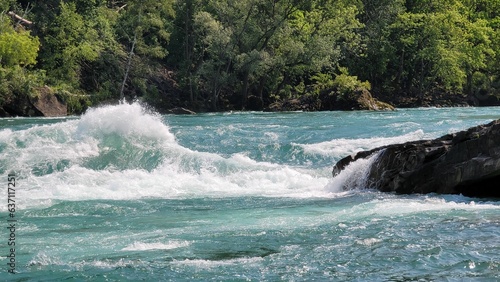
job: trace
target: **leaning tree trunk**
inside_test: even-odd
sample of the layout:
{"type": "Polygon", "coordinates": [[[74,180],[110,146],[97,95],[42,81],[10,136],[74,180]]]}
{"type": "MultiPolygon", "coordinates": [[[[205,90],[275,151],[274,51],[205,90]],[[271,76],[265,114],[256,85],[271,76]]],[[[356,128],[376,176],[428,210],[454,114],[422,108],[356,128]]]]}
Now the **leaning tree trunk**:
{"type": "Polygon", "coordinates": [[[132,58],[134,54],[134,49],[136,44],[137,38],[137,32],[134,32],[134,36],[131,49],[129,53],[126,70],[122,84],[120,92],[120,101],[121,103],[124,99],[124,90],[126,82],[128,78],[129,73],[131,66],[132,58]]]}
{"type": "Polygon", "coordinates": [[[249,78],[249,72],[248,70],[244,72],[243,84],[241,94],[241,100],[242,98],[241,104],[241,108],[242,110],[245,109],[247,103],[248,97],[249,78]]]}

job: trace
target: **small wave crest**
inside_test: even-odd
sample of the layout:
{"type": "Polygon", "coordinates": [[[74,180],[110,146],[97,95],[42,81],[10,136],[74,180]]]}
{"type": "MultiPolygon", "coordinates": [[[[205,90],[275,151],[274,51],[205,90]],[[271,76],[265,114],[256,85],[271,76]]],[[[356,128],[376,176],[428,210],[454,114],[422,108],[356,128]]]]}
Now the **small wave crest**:
{"type": "Polygon", "coordinates": [[[26,265],[31,268],[43,268],[49,266],[57,266],[64,267],[68,269],[79,271],[90,268],[107,269],[112,269],[128,267],[144,267],[147,265],[145,263],[139,260],[132,260],[124,258],[120,258],[116,260],[106,259],[97,259],[77,261],[70,261],[64,260],[54,255],[50,255],[44,252],[38,252],[26,265]]]}
{"type": "Polygon", "coordinates": [[[356,153],[360,151],[373,149],[379,147],[391,144],[402,143],[421,139],[425,137],[425,132],[420,129],[400,136],[390,137],[377,137],[371,138],[349,139],[334,139],[330,141],[323,142],[312,144],[293,144],[303,148],[305,154],[316,155],[333,156],[338,159],[348,155],[356,153]]]}
{"type": "Polygon", "coordinates": [[[243,265],[246,267],[256,267],[260,266],[260,264],[264,259],[261,257],[246,257],[244,258],[239,258],[224,260],[215,260],[195,259],[177,260],[172,262],[173,264],[178,265],[195,267],[198,269],[207,269],[217,267],[235,265],[243,265]]]}
{"type": "Polygon", "coordinates": [[[179,248],[189,246],[189,242],[185,241],[171,241],[173,242],[163,243],[159,242],[153,243],[135,242],[122,249],[122,251],[137,251],[158,250],[167,250],[179,248]]]}
{"type": "Polygon", "coordinates": [[[147,112],[141,105],[134,103],[91,109],[80,118],[16,131],[7,130],[1,131],[0,137],[9,147],[7,153],[0,158],[0,168],[4,174],[11,170],[15,170],[24,188],[18,191],[21,207],[44,207],[51,206],[59,200],[83,200],[106,199],[117,200],[151,198],[220,197],[233,196],[306,197],[321,197],[329,194],[323,190],[330,176],[318,175],[314,169],[300,168],[263,161],[257,161],[241,153],[224,156],[214,153],[197,151],[181,146],[170,131],[170,127],[158,116],[147,112]]]}
{"type": "Polygon", "coordinates": [[[131,104],[122,104],[114,106],[101,107],[88,110],[81,118],[78,122],[75,134],[83,138],[91,136],[98,136],[112,134],[117,134],[130,138],[135,137],[143,139],[157,139],[166,142],[175,142],[175,136],[169,131],[169,127],[163,123],[160,116],[152,113],[148,113],[145,108],[138,103],[131,104]]]}

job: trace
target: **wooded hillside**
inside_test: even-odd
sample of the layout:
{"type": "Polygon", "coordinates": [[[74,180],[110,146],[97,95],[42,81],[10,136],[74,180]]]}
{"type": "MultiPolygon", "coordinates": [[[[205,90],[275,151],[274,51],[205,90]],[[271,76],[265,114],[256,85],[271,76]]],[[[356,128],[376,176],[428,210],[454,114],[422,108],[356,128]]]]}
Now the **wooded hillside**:
{"type": "Polygon", "coordinates": [[[350,92],[361,89],[369,90],[374,97],[398,106],[474,104],[482,105],[498,103],[500,92],[500,0],[421,0],[417,1],[391,0],[245,0],[233,1],[211,0],[139,0],[116,1],[92,0],[66,0],[24,1],[0,0],[0,105],[9,104],[21,95],[35,96],[46,85],[67,104],[70,113],[80,113],[89,106],[119,100],[122,95],[128,99],[140,99],[159,109],[185,107],[198,111],[214,111],[247,109],[258,110],[280,101],[306,97],[320,103],[326,99],[337,101],[350,92]]]}

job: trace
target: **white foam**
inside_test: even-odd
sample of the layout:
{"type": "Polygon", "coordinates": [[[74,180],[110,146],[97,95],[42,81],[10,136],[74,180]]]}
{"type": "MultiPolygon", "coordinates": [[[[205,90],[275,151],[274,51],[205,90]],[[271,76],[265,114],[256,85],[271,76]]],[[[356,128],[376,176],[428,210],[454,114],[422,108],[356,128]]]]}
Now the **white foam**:
{"type": "Polygon", "coordinates": [[[42,251],[36,254],[28,263],[27,265],[31,267],[36,267],[40,268],[42,267],[54,265],[63,266],[67,266],[71,269],[80,271],[87,267],[93,267],[101,269],[115,269],[121,267],[127,267],[132,266],[136,267],[143,266],[147,265],[140,260],[133,260],[122,258],[115,260],[111,260],[107,259],[99,260],[95,259],[87,261],[88,260],[77,261],[79,262],[64,261],[60,258],[56,256],[48,254],[42,251]]]}
{"type": "Polygon", "coordinates": [[[391,144],[402,143],[422,139],[425,135],[423,130],[418,130],[404,135],[392,137],[378,137],[354,139],[334,139],[330,141],[323,142],[312,144],[293,144],[302,148],[306,154],[314,155],[333,156],[339,158],[365,150],[368,150],[391,144]]]}
{"type": "Polygon", "coordinates": [[[414,127],[418,127],[421,125],[419,124],[414,122],[408,121],[409,122],[392,123],[386,126],[386,127],[393,128],[401,128],[405,129],[414,127]]]}
{"type": "Polygon", "coordinates": [[[137,251],[158,250],[167,250],[179,248],[189,246],[189,242],[185,241],[170,241],[172,242],[164,243],[159,242],[153,243],[135,242],[122,249],[122,251],[137,251]]]}
{"type": "MultiPolygon", "coordinates": [[[[500,206],[497,202],[487,203],[489,202],[476,203],[462,196],[454,196],[451,200],[444,196],[428,196],[414,195],[403,197],[393,194],[385,193],[383,198],[377,197],[377,198],[349,208],[344,211],[343,216],[346,221],[350,218],[363,218],[367,217],[377,219],[378,216],[383,217],[404,216],[408,214],[414,216],[421,213],[446,213],[450,212],[455,213],[459,211],[473,212],[482,211],[487,211],[493,214],[500,211],[500,206]]],[[[457,218],[455,214],[453,217],[457,218]]],[[[498,220],[493,218],[491,220],[498,220]]]]}
{"type": "Polygon", "coordinates": [[[76,130],[76,134],[85,137],[98,135],[115,133],[124,136],[136,136],[146,138],[159,139],[168,142],[174,142],[175,138],[166,125],[162,123],[161,118],[158,116],[146,113],[146,110],[137,102],[132,104],[124,104],[91,109],[84,114],[78,122],[76,130]]]}
{"type": "Polygon", "coordinates": [[[288,167],[268,168],[253,168],[221,174],[218,170],[203,169],[198,173],[190,171],[183,171],[176,165],[165,165],[152,172],[141,170],[126,170],[122,171],[94,170],[78,166],[74,166],[62,171],[38,177],[32,177],[22,180],[23,189],[19,189],[16,195],[20,200],[20,207],[40,207],[53,205],[54,200],[80,200],[103,199],[123,200],[147,198],[163,198],[167,199],[201,197],[261,196],[278,197],[321,197],[328,196],[328,192],[321,189],[328,183],[328,178],[314,176],[288,167]]]}
{"type": "MultiPolygon", "coordinates": [[[[2,160],[9,165],[8,170],[15,170],[18,175],[20,188],[16,191],[20,208],[49,206],[58,200],[75,200],[112,199],[119,200],[151,198],[221,197],[247,195],[278,197],[326,197],[330,193],[322,188],[328,183],[329,175],[318,175],[316,171],[265,162],[258,162],[241,153],[226,158],[214,153],[199,152],[180,146],[166,124],[157,116],[149,114],[138,104],[123,104],[115,106],[108,106],[89,110],[81,118],[17,131],[6,130],[0,131],[0,140],[10,145],[2,160]],[[111,155],[120,159],[103,168],[95,168],[86,164],[94,158],[106,158],[107,153],[120,150],[127,156],[111,155]],[[134,161],[141,163],[144,152],[152,152],[160,157],[160,161],[151,169],[146,170],[128,163],[134,161]],[[127,146],[126,149],[109,148],[117,138],[117,146],[127,146]]],[[[0,194],[5,198],[6,190],[1,190],[0,194]]],[[[0,206],[0,211],[4,211],[7,206],[0,206]]]]}
{"type": "Polygon", "coordinates": [[[139,261],[135,261],[127,259],[121,258],[120,259],[116,261],[107,260],[103,260],[83,261],[78,263],[72,264],[67,264],[74,267],[78,270],[82,270],[85,267],[92,266],[90,267],[95,267],[101,269],[113,269],[129,267],[133,267],[144,266],[142,265],[144,264],[139,261]]]}
{"type": "Polygon", "coordinates": [[[377,158],[379,154],[375,154],[371,156],[372,157],[359,159],[351,163],[347,166],[337,175],[332,179],[331,179],[326,187],[327,190],[331,192],[338,192],[351,190],[358,189],[366,189],[371,188],[367,180],[368,175],[370,167],[377,158]]]}
{"type": "Polygon", "coordinates": [[[31,127],[25,130],[16,131],[6,130],[1,131],[0,138],[0,142],[7,145],[2,156],[3,162],[8,164],[8,170],[13,170],[26,176],[30,173],[31,169],[35,167],[46,166],[57,166],[58,162],[63,160],[69,162],[86,157],[99,155],[97,143],[90,139],[85,142],[78,142],[72,139],[71,135],[77,121],[72,120],[54,124],[31,127]]]}
{"type": "Polygon", "coordinates": [[[239,265],[243,265],[246,267],[259,266],[261,261],[263,261],[263,257],[251,257],[247,258],[240,258],[224,260],[212,260],[194,259],[190,259],[173,261],[172,264],[189,266],[193,266],[197,268],[210,268],[222,266],[239,265]]]}
{"type": "Polygon", "coordinates": [[[29,266],[38,266],[57,265],[64,265],[63,261],[58,257],[50,255],[43,251],[39,251],[28,263],[29,266]]]}
{"type": "MultiPolygon", "coordinates": [[[[238,196],[293,197],[301,198],[316,197],[332,197],[332,193],[337,195],[346,190],[358,188],[370,188],[364,181],[367,169],[373,159],[359,160],[350,165],[332,180],[328,169],[309,169],[253,160],[241,152],[225,157],[212,153],[194,151],[179,145],[165,123],[157,116],[148,113],[138,104],[123,104],[92,109],[80,118],[14,131],[8,129],[0,131],[0,141],[8,145],[1,157],[3,163],[9,165],[4,171],[16,170],[20,189],[16,191],[19,207],[44,207],[52,205],[60,200],[85,200],[104,199],[123,200],[149,198],[231,197],[238,196]],[[89,159],[105,155],[110,149],[103,144],[108,136],[113,134],[132,149],[123,150],[141,161],[143,152],[152,152],[159,155],[159,161],[150,169],[132,166],[115,167],[121,163],[111,163],[110,167],[96,168],[86,165],[89,159]],[[33,171],[37,167],[52,167],[53,171],[37,174],[33,171]]],[[[424,135],[422,129],[399,137],[360,139],[356,140],[340,139],[309,145],[300,145],[309,153],[345,155],[350,152],[393,143],[417,139],[424,135]]],[[[6,189],[1,189],[0,197],[6,198],[6,189]]],[[[7,206],[1,205],[0,211],[5,211],[7,206]]],[[[269,138],[277,137],[270,133],[269,138]]]]}
{"type": "Polygon", "coordinates": [[[382,242],[382,240],[377,238],[365,238],[367,239],[362,239],[356,240],[356,243],[360,245],[368,246],[372,246],[378,243],[382,242]]]}
{"type": "Polygon", "coordinates": [[[465,198],[461,196],[453,196],[453,199],[449,200],[442,197],[423,197],[410,200],[409,199],[391,198],[373,200],[370,204],[374,205],[373,208],[378,213],[384,215],[415,213],[419,212],[461,210],[467,211],[490,210],[500,210],[500,206],[498,204],[485,202],[486,203],[477,203],[473,201],[465,200],[465,198]]]}

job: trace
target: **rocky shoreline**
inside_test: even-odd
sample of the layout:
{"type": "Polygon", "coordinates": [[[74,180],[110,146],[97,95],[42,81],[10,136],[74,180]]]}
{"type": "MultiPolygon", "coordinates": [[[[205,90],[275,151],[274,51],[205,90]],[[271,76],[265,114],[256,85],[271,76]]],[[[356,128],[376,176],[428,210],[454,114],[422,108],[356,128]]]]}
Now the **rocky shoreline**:
{"type": "MultiPolygon", "coordinates": [[[[292,98],[271,102],[265,102],[257,96],[249,96],[245,110],[277,112],[290,111],[345,111],[368,110],[377,111],[394,110],[398,108],[437,107],[500,106],[500,98],[492,94],[476,94],[469,97],[444,93],[438,96],[424,97],[420,99],[410,98],[403,95],[397,98],[386,97],[376,98],[381,95],[373,95],[367,88],[359,88],[347,93],[335,94],[336,89],[332,88],[323,91],[315,95],[307,94],[301,95],[296,98],[292,98]]],[[[25,116],[41,116],[52,117],[83,113],[88,105],[89,96],[72,94],[65,92],[56,92],[48,86],[35,88],[33,95],[21,94],[9,97],[0,106],[0,117],[25,116]],[[78,105],[79,109],[75,110],[74,104],[78,105]],[[83,100],[75,103],[75,99],[83,100]],[[67,102],[69,98],[72,102],[67,102]]],[[[193,114],[197,112],[207,112],[208,110],[196,104],[182,103],[173,97],[158,100],[142,99],[143,102],[161,114],[193,114]]],[[[118,101],[107,99],[94,106],[118,103],[118,101]]],[[[172,85],[169,91],[177,94],[170,94],[180,96],[172,85]]],[[[221,111],[236,110],[232,107],[222,108],[221,111]]]]}

